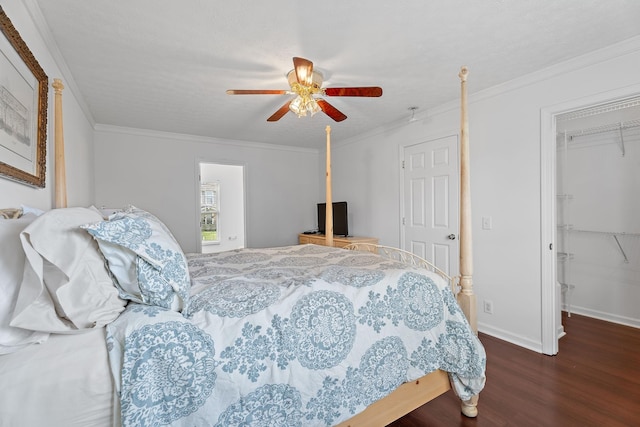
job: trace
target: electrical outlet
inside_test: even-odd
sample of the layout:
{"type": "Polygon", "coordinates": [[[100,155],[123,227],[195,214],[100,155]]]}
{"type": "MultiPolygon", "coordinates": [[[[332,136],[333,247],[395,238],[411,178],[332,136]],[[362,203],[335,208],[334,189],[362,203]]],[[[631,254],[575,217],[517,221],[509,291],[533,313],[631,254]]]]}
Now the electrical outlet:
{"type": "Polygon", "coordinates": [[[491,216],[486,216],[482,217],[482,229],[487,230],[491,230],[492,228],[492,220],[491,216]]]}
{"type": "Polygon", "coordinates": [[[484,300],[483,303],[484,312],[488,314],[493,314],[493,302],[489,300],[484,300]]]}

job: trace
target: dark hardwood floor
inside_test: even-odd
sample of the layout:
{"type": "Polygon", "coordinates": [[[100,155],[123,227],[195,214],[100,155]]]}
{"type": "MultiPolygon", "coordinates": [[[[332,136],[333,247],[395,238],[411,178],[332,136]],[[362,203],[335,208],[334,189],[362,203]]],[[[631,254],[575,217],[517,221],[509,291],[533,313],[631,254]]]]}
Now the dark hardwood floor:
{"type": "Polygon", "coordinates": [[[559,340],[559,353],[555,356],[545,356],[486,335],[479,334],[487,352],[487,385],[480,395],[478,419],[469,419],[460,414],[458,398],[450,391],[389,425],[393,427],[438,427],[559,426],[576,426],[621,427],[640,426],[640,330],[573,314],[569,319],[565,314],[563,321],[567,335],[559,340]]]}

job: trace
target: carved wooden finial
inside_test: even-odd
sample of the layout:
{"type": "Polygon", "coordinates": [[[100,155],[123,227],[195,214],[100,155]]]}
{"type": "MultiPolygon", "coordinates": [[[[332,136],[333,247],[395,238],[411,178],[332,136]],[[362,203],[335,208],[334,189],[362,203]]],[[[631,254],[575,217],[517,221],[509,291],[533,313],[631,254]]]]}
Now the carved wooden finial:
{"type": "Polygon", "coordinates": [[[61,80],[62,79],[54,78],[54,80],[52,84],[53,87],[56,92],[56,93],[60,93],[64,88],[64,86],[61,80]]]}
{"type": "Polygon", "coordinates": [[[459,76],[462,82],[466,82],[468,73],[468,69],[466,66],[462,66],[460,72],[459,71],[459,76]]]}

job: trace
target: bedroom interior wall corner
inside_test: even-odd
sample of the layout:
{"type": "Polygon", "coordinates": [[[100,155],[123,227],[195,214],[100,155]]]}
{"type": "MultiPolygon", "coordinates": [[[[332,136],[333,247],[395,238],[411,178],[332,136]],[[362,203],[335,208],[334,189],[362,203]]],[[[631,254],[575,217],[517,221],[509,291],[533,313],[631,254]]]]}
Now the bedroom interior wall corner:
{"type": "Polygon", "coordinates": [[[197,184],[196,159],[223,159],[227,162],[246,165],[246,246],[254,248],[297,244],[297,234],[312,227],[315,221],[316,188],[321,177],[318,169],[308,166],[317,164],[318,151],[267,147],[249,143],[245,144],[190,136],[123,128],[99,127],[95,133],[95,149],[96,203],[112,207],[133,204],[158,216],[171,230],[185,252],[195,252],[197,248],[196,239],[197,198],[195,190],[197,184]],[[140,161],[147,158],[150,151],[154,153],[153,161],[140,161]]]}

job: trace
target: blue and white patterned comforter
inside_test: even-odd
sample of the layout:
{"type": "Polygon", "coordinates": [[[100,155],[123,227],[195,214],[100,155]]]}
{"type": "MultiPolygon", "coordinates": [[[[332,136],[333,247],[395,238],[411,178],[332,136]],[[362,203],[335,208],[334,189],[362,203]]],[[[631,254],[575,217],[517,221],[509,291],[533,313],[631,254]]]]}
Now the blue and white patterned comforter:
{"type": "Polygon", "coordinates": [[[130,303],[125,312],[108,327],[108,344],[111,367],[120,396],[123,426],[318,426],[333,425],[349,418],[404,383],[438,369],[448,371],[456,393],[465,400],[483,388],[486,357],[481,344],[471,330],[445,281],[431,272],[406,266],[373,254],[312,245],[302,245],[280,248],[246,249],[215,254],[187,256],[192,282],[191,302],[183,314],[161,308],[130,303]]]}

